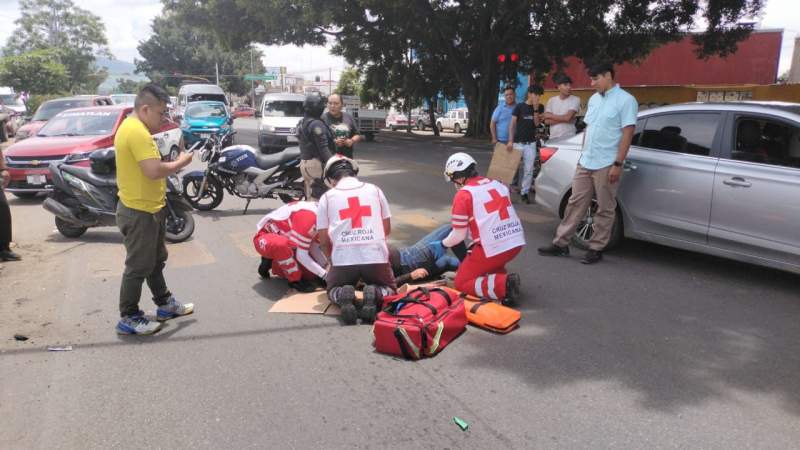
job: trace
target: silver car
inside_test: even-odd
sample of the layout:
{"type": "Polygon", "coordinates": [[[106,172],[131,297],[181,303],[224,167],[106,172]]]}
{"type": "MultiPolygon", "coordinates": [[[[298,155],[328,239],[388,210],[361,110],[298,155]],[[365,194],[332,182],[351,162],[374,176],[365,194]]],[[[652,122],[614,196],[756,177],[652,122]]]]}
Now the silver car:
{"type": "MultiPolygon", "coordinates": [[[[800,103],[738,102],[734,103],[689,103],[646,110],[639,114],[632,145],[625,163],[618,194],[618,209],[609,249],[625,237],[632,238],[800,273],[800,103]]],[[[583,134],[549,142],[541,149],[542,167],[535,183],[537,203],[561,218],[571,191],[571,182],[582,150],[583,134]]],[[[579,226],[573,244],[585,248],[592,233],[592,207],[579,226]]]]}

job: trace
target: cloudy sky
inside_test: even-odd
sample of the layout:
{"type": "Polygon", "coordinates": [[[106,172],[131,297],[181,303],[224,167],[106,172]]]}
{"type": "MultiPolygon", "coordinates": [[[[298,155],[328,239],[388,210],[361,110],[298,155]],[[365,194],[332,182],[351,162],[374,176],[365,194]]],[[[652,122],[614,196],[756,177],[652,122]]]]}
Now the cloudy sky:
{"type": "MultiPolygon", "coordinates": [[[[111,50],[117,59],[130,62],[139,57],[136,47],[140,41],[147,39],[151,32],[150,21],[161,12],[161,4],[159,0],[74,0],[77,5],[100,16],[105,22],[111,50]]],[[[305,75],[307,79],[317,75],[327,79],[328,70],[332,69],[334,79],[338,78],[338,73],[347,65],[343,59],[330,55],[325,47],[270,46],[263,48],[265,53],[264,64],[268,66],[286,66],[290,72],[305,75]]],[[[794,38],[800,35],[800,10],[797,6],[797,0],[767,0],[766,11],[761,21],[761,28],[784,28],[784,37],[779,74],[789,69],[794,43],[794,38]]],[[[4,43],[15,27],[13,22],[20,16],[18,0],[0,0],[0,45],[4,43]]]]}

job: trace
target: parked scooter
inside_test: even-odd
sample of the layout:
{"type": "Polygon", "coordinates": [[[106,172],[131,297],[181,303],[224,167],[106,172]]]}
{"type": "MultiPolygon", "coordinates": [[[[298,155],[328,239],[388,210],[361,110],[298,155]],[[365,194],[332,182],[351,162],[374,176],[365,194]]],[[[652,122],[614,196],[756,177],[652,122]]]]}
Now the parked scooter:
{"type": "MultiPolygon", "coordinates": [[[[55,224],[60,233],[65,237],[74,238],[81,237],[90,227],[109,226],[116,226],[115,217],[118,199],[118,190],[115,173],[115,153],[113,149],[94,150],[90,155],[91,169],[63,163],[52,163],[50,167],[53,189],[43,203],[44,209],[55,215],[55,224]]],[[[176,243],[184,241],[192,235],[194,230],[194,220],[191,213],[192,207],[181,197],[182,187],[177,176],[173,175],[167,177],[166,205],[167,211],[165,241],[176,243]]]]}
{"type": "Polygon", "coordinates": [[[243,213],[246,213],[251,199],[264,198],[276,198],[288,203],[305,198],[304,185],[299,168],[300,160],[300,152],[298,147],[290,147],[276,154],[263,155],[249,145],[234,145],[223,148],[222,143],[226,141],[228,133],[219,135],[212,135],[200,151],[200,161],[209,163],[204,171],[192,171],[183,176],[183,195],[190,204],[199,210],[207,211],[216,208],[222,201],[225,189],[230,194],[248,200],[243,213]]]}

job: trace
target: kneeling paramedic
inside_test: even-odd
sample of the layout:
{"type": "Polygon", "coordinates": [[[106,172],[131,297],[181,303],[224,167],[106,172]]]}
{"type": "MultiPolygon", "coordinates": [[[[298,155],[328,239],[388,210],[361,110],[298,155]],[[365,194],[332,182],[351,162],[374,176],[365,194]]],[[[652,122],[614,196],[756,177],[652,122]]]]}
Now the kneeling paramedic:
{"type": "Polygon", "coordinates": [[[470,252],[461,264],[456,274],[455,288],[468,295],[495,300],[501,300],[504,305],[512,305],[518,301],[520,294],[520,278],[518,274],[506,274],[505,265],[518,255],[525,244],[524,233],[521,222],[511,203],[508,188],[500,182],[480,176],[477,171],[475,159],[465,153],[455,153],[448,158],[445,167],[445,177],[458,188],[452,207],[452,231],[442,242],[445,247],[452,247],[464,241],[469,234],[473,240],[470,252]]]}
{"type": "Polygon", "coordinates": [[[390,262],[386,239],[390,231],[390,210],[383,192],[375,185],[357,180],[358,166],[353,160],[336,154],[327,163],[323,173],[326,182],[331,188],[320,198],[317,221],[321,245],[331,263],[326,279],[330,301],[340,306],[344,324],[355,324],[359,315],[364,322],[372,322],[384,296],[394,293],[396,286],[390,262]],[[365,283],[363,304],[356,305],[355,286],[360,280],[365,283]]]}
{"type": "Polygon", "coordinates": [[[259,274],[266,279],[270,278],[269,269],[277,277],[286,279],[291,287],[302,292],[311,292],[324,282],[326,271],[323,267],[327,262],[320,249],[316,237],[317,206],[315,202],[299,201],[284,205],[264,216],[258,224],[257,231],[253,241],[256,250],[261,256],[261,263],[258,269],[259,274]]]}

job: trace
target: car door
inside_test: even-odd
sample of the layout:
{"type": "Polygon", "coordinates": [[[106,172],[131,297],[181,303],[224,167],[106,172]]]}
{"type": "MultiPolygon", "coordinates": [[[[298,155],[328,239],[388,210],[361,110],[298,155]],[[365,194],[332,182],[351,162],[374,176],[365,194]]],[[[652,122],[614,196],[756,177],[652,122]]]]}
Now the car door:
{"type": "Polygon", "coordinates": [[[732,114],[731,122],[715,177],[709,235],[709,243],[716,247],[748,257],[767,260],[800,268],[800,122],[790,119],[760,114],[732,114]]]}
{"type": "Polygon", "coordinates": [[[705,244],[707,240],[714,174],[718,159],[718,149],[723,115],[719,112],[709,111],[685,111],[647,116],[638,120],[634,141],[626,160],[618,196],[626,219],[626,234],[640,237],[655,236],[688,242],[705,244]]]}

